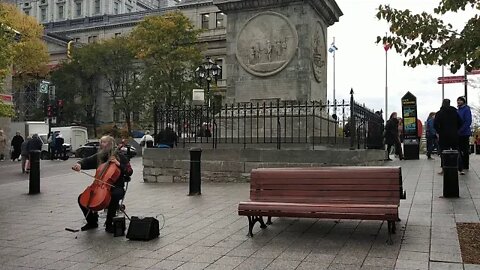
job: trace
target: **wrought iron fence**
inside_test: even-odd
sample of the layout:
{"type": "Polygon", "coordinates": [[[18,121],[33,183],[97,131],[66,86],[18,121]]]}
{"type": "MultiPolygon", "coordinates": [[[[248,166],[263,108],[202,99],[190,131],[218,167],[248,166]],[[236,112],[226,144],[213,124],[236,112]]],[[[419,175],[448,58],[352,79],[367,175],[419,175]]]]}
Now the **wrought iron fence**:
{"type": "MultiPolygon", "coordinates": [[[[350,103],[343,100],[339,102],[306,102],[302,103],[281,101],[257,103],[227,104],[220,107],[201,105],[203,106],[159,107],[157,112],[158,126],[160,130],[170,127],[178,133],[178,147],[185,147],[193,143],[211,145],[212,148],[216,148],[220,145],[228,146],[253,147],[275,147],[279,149],[286,146],[314,149],[323,146],[335,146],[347,148],[373,148],[382,146],[383,119],[372,111],[354,101],[352,91],[350,103]]],[[[156,137],[156,143],[161,143],[162,139],[160,132],[156,137]]]]}

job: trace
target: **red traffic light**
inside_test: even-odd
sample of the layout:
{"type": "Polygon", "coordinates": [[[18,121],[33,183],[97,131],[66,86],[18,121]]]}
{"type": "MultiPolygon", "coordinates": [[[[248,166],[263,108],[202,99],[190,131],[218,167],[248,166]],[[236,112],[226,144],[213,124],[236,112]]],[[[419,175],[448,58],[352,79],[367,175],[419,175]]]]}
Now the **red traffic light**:
{"type": "Polygon", "coordinates": [[[57,107],[61,108],[62,106],[63,108],[64,102],[62,99],[60,99],[58,100],[57,101],[57,107]]]}
{"type": "Polygon", "coordinates": [[[53,115],[53,107],[52,105],[48,105],[47,108],[47,115],[48,117],[52,117],[53,115]]]}

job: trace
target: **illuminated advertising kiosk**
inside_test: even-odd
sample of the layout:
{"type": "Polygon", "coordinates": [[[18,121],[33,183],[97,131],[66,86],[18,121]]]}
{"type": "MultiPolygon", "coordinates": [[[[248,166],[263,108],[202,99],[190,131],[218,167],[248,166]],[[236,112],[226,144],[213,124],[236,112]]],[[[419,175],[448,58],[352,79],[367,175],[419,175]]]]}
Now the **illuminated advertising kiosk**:
{"type": "Polygon", "coordinates": [[[417,124],[417,101],[415,96],[412,93],[408,92],[402,97],[402,110],[404,147],[404,159],[409,160],[419,159],[419,153],[420,139],[418,133],[419,128],[417,124]]]}

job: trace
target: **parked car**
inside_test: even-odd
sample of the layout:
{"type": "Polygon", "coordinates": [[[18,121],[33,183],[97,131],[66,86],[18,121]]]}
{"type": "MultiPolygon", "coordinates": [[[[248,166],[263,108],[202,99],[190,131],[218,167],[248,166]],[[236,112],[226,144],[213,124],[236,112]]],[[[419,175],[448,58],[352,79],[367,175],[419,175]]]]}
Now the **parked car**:
{"type": "MultiPolygon", "coordinates": [[[[97,140],[96,142],[89,142],[84,145],[80,147],[79,147],[75,153],[75,157],[82,158],[84,158],[92,155],[98,152],[98,151],[100,144],[97,140]]],[[[120,150],[122,154],[129,158],[135,157],[137,154],[136,150],[133,146],[128,145],[124,146],[123,146],[120,150]],[[128,148],[130,149],[128,152],[128,148]]]]}

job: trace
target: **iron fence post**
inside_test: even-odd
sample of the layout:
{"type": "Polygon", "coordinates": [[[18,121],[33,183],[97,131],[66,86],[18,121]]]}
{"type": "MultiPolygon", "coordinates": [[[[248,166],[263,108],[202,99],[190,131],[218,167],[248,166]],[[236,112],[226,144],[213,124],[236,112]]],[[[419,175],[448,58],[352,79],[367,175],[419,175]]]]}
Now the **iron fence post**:
{"type": "Polygon", "coordinates": [[[351,88],[350,95],[350,122],[349,126],[350,130],[350,150],[354,150],[354,138],[356,134],[355,129],[356,129],[355,118],[355,109],[354,98],[353,93],[354,95],[353,88],[351,88]]]}

